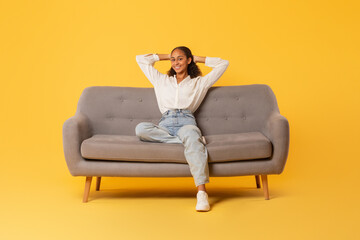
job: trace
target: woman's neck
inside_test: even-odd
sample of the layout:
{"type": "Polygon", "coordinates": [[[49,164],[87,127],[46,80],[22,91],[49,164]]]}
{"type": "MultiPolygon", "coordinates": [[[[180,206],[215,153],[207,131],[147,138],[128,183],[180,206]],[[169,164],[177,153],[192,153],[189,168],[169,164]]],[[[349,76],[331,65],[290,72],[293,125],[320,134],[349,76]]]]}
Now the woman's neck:
{"type": "Polygon", "coordinates": [[[185,72],[183,73],[176,74],[177,83],[179,83],[189,75],[185,72]]]}

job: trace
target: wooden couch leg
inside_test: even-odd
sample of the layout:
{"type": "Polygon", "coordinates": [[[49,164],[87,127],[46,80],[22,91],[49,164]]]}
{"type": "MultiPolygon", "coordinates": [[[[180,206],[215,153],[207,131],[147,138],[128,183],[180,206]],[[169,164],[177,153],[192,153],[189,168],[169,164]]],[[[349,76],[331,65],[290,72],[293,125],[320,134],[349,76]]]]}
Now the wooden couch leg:
{"type": "Polygon", "coordinates": [[[84,203],[88,202],[88,198],[90,190],[92,180],[92,176],[87,176],[86,178],[85,187],[83,199],[83,203],[84,203]]]}
{"type": "Polygon", "coordinates": [[[101,190],[100,189],[101,180],[101,176],[99,176],[98,178],[97,176],[96,190],[97,191],[101,190]]]}
{"type": "Polygon", "coordinates": [[[265,200],[269,200],[269,196],[268,185],[267,175],[261,175],[262,183],[264,192],[265,200]]]}
{"type": "Polygon", "coordinates": [[[261,188],[260,183],[260,179],[259,175],[255,175],[256,182],[256,186],[257,188],[261,188]]]}

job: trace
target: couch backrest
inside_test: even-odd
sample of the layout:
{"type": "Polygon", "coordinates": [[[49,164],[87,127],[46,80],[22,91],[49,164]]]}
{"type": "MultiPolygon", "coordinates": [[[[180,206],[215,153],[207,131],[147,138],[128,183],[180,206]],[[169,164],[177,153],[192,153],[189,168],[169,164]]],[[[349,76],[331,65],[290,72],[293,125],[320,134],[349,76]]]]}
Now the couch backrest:
{"type": "MultiPolygon", "coordinates": [[[[247,132],[254,131],[260,131],[269,115],[273,112],[279,112],[275,96],[269,86],[261,84],[256,84],[252,85],[214,87],[210,88],[205,98],[200,106],[194,114],[198,125],[204,135],[247,132]]],[[[78,103],[77,112],[81,112],[89,118],[92,128],[93,134],[110,134],[135,135],[135,128],[137,124],[144,121],[148,121],[157,124],[161,118],[161,114],[157,105],[155,94],[153,88],[141,88],[123,87],[103,86],[85,87],[78,103]]]]}

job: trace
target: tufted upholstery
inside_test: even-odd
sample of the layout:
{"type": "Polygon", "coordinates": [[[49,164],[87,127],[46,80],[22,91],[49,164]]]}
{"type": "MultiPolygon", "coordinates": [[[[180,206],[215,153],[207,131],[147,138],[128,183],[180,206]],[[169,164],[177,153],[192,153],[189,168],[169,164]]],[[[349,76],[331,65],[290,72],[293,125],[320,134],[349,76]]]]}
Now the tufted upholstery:
{"type": "MultiPolygon", "coordinates": [[[[142,88],[97,86],[84,89],[79,101],[75,115],[65,121],[63,128],[63,141],[65,158],[71,174],[75,176],[191,176],[190,172],[183,155],[183,146],[179,144],[162,144],[141,142],[135,135],[135,128],[138,123],[145,121],[156,123],[160,120],[161,114],[158,108],[153,88],[142,88]]],[[[211,176],[234,176],[260,174],[278,174],[282,172],[287,158],[289,142],[289,130],[288,121],[279,112],[276,99],[270,87],[266,85],[257,84],[253,85],[218,87],[210,88],[203,102],[194,114],[198,125],[208,142],[207,147],[209,151],[209,168],[211,176]]]]}
{"type": "MultiPolygon", "coordinates": [[[[229,133],[235,133],[259,131],[263,128],[267,118],[269,117],[271,113],[278,110],[276,99],[271,89],[265,85],[248,85],[245,86],[212,87],[208,92],[202,104],[194,114],[198,125],[204,135],[209,135],[229,133]]],[[[157,123],[161,119],[161,114],[157,106],[154,90],[149,88],[113,87],[103,86],[101,87],[90,87],[85,89],[78,104],[78,111],[89,117],[92,128],[93,134],[135,135],[135,126],[140,122],[146,121],[157,123]]]]}

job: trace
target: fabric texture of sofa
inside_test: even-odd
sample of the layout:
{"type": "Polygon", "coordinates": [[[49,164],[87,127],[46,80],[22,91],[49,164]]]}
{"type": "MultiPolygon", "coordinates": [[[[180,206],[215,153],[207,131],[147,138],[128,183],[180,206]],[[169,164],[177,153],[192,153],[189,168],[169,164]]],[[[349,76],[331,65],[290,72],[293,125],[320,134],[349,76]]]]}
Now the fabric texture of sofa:
{"type": "MultiPolygon", "coordinates": [[[[66,120],[63,126],[63,145],[65,157],[71,176],[86,176],[83,202],[87,202],[93,176],[97,177],[96,191],[100,188],[101,177],[192,177],[184,155],[184,148],[182,144],[153,143],[140,141],[135,134],[135,126],[141,122],[152,122],[156,124],[160,121],[161,114],[158,108],[153,88],[143,88],[99,86],[85,88],[78,103],[75,115],[66,120]]],[[[263,184],[265,199],[269,199],[267,175],[272,174],[280,174],[283,170],[287,159],[289,146],[289,125],[287,119],[280,114],[275,95],[269,86],[260,84],[236,86],[211,87],[201,105],[194,114],[197,124],[206,140],[210,177],[255,175],[256,185],[260,187],[260,175],[263,184]]]]}

